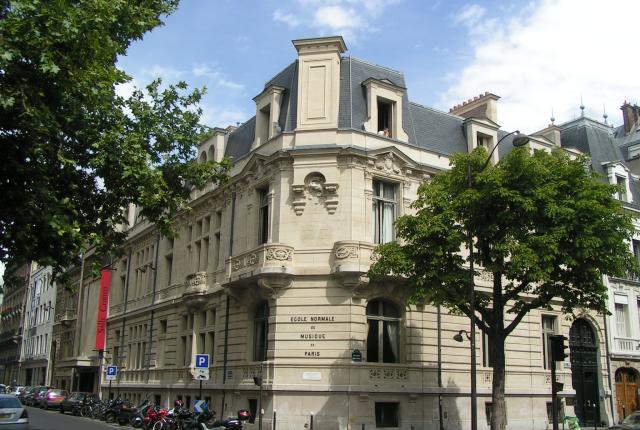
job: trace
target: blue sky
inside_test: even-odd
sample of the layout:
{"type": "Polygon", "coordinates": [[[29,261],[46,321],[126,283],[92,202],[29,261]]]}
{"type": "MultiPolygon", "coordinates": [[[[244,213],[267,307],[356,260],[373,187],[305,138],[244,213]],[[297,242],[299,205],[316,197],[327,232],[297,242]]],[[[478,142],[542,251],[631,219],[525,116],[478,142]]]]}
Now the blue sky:
{"type": "Polygon", "coordinates": [[[158,76],[169,82],[183,80],[193,86],[207,86],[208,92],[203,101],[204,121],[209,126],[225,126],[246,120],[255,114],[252,97],[260,93],[267,80],[295,59],[296,53],[291,43],[292,39],[339,34],[345,38],[349,55],[401,71],[405,74],[409,96],[412,101],[443,110],[487,90],[500,96],[499,121],[503,128],[532,132],[547,126],[552,111],[558,124],[578,116],[581,97],[589,115],[601,119],[605,109],[611,122],[619,126],[621,119],[619,108],[625,99],[636,103],[640,95],[637,73],[640,68],[640,51],[635,21],[640,14],[640,0],[515,0],[511,1],[405,0],[183,0],[178,10],[165,20],[165,24],[134,43],[118,64],[135,78],[119,90],[124,94],[158,76]]]}

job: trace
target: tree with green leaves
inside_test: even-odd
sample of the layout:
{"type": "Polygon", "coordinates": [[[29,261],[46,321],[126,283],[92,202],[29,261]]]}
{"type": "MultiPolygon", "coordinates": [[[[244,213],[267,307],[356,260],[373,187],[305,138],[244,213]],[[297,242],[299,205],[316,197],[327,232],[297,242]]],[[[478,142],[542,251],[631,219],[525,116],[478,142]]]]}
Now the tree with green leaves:
{"type": "Polygon", "coordinates": [[[470,153],[459,153],[452,157],[452,169],[433,176],[432,181],[421,185],[414,206],[415,214],[400,217],[396,223],[398,241],[380,246],[380,258],[370,271],[371,277],[400,276],[412,287],[414,298],[445,307],[452,312],[472,318],[476,327],[488,336],[493,365],[492,402],[492,430],[505,429],[505,341],[526,315],[533,310],[550,308],[552,299],[559,299],[563,313],[572,314],[579,309],[606,313],[607,291],[602,275],[620,276],[637,267],[628,246],[633,232],[632,220],[623,210],[620,202],[612,198],[617,188],[602,181],[587,166],[585,157],[572,159],[559,150],[553,152],[535,151],[532,155],[524,148],[514,149],[497,164],[484,167],[486,152],[482,147],[470,153]],[[475,288],[475,315],[470,312],[470,289],[469,254],[466,250],[468,232],[474,239],[473,263],[492,278],[492,288],[475,288]],[[470,166],[471,186],[467,179],[470,166]]]}
{"type": "Polygon", "coordinates": [[[85,247],[94,246],[104,255],[113,251],[126,237],[117,227],[125,221],[123,209],[132,203],[142,208],[141,215],[158,225],[163,234],[170,235],[173,216],[188,206],[190,187],[201,188],[209,181],[219,182],[225,179],[229,163],[196,163],[196,148],[209,131],[199,123],[201,111],[198,105],[204,90],[189,91],[185,83],[163,86],[159,80],[125,98],[117,95],[116,87],[132,79],[115,65],[118,57],[124,55],[131,43],[162,23],[162,18],[177,8],[179,0],[154,0],[141,2],[122,0],[0,0],[0,146],[2,153],[0,170],[0,260],[35,261],[58,270],[69,265],[85,247]]]}

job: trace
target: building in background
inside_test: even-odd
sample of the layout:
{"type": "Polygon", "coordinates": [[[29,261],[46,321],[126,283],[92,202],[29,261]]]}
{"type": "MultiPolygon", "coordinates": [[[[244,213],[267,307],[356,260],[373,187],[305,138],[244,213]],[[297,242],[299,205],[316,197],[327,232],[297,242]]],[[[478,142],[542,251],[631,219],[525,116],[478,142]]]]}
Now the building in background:
{"type": "MultiPolygon", "coordinates": [[[[436,428],[442,418],[445,428],[469,428],[469,345],[453,341],[453,335],[468,327],[468,319],[444,313],[442,326],[438,326],[435,307],[408,304],[409,293],[396,283],[373,283],[365,275],[376,258],[375,247],[394,238],[393,220],[410,211],[419,185],[436,173],[449,168],[449,156],[483,146],[490,150],[507,133],[498,127],[498,97],[488,92],[444,112],[410,102],[402,73],[345,55],[346,47],[341,37],[294,40],[299,57],[266,83],[255,99],[256,115],[238,127],[216,128],[212,137],[198,147],[201,161],[231,157],[234,163],[229,183],[193,192],[192,210],[176,217],[177,238],[162,238],[156,228],[138,217],[134,208],[129,211],[130,230],[123,258],[113,264],[105,361],[120,367],[114,389],[135,401],[148,396],[166,405],[179,398],[190,405],[199,393],[193,373],[195,353],[209,354],[209,379],[203,382],[204,396],[223,417],[247,407],[255,414],[260,403],[268,426],[277,414],[278,427],[301,428],[312,420],[317,428],[436,428]],[[261,374],[264,385],[262,401],[253,378],[261,374]],[[442,363],[437,363],[438,339],[442,342],[442,363]],[[437,370],[442,370],[443,386],[438,386],[437,370]],[[442,397],[442,415],[437,409],[442,397]]],[[[576,414],[589,425],[611,422],[614,414],[608,373],[605,319],[596,315],[584,315],[567,322],[556,302],[549,309],[530,313],[507,340],[507,417],[509,429],[546,428],[552,411],[548,337],[557,333],[571,337],[571,362],[558,371],[558,380],[565,383],[563,413],[576,414]]],[[[570,153],[587,152],[579,139],[571,139],[571,128],[562,129],[553,125],[531,136],[530,149],[562,149],[570,153]]],[[[486,342],[478,342],[479,429],[489,425],[492,369],[486,342]]],[[[477,278],[477,285],[489,285],[487,279],[477,278]]]]}
{"type": "Polygon", "coordinates": [[[19,266],[7,265],[4,277],[4,297],[0,314],[0,383],[7,385],[17,385],[19,377],[25,305],[30,276],[30,264],[24,264],[19,266]]]}
{"type": "MultiPolygon", "coordinates": [[[[619,185],[621,189],[616,196],[633,217],[636,228],[636,232],[629,246],[640,264],[640,131],[638,119],[640,115],[640,107],[626,102],[621,106],[623,122],[621,126],[614,128],[607,124],[607,116],[602,123],[582,117],[560,126],[563,131],[563,136],[572,141],[574,146],[591,155],[593,168],[600,172],[608,182],[619,185]]],[[[611,379],[610,383],[615,405],[616,420],[620,420],[639,408],[638,397],[640,370],[640,279],[631,272],[627,276],[620,278],[610,278],[606,280],[609,289],[608,344],[610,353],[611,379]]]]}
{"type": "Polygon", "coordinates": [[[20,385],[51,385],[51,369],[49,365],[51,356],[51,348],[54,310],[56,297],[56,286],[52,279],[52,272],[50,267],[43,267],[33,263],[31,269],[31,274],[27,293],[23,327],[21,366],[21,372],[18,381],[20,385]]]}
{"type": "Polygon", "coordinates": [[[60,388],[74,391],[91,392],[97,392],[100,381],[100,371],[102,363],[101,353],[95,349],[96,327],[97,321],[100,278],[96,276],[92,266],[95,258],[93,250],[89,250],[82,257],[80,264],[70,268],[71,276],[70,288],[57,288],[55,312],[53,328],[53,338],[50,357],[52,372],[51,380],[53,385],[60,388]]]}

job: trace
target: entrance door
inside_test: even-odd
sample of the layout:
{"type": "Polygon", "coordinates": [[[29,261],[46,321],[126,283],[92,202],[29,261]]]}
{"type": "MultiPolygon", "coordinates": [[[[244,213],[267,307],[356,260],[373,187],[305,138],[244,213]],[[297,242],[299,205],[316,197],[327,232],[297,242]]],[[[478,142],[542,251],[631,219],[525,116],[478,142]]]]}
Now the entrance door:
{"type": "Polygon", "coordinates": [[[572,381],[576,394],[575,412],[582,426],[593,426],[600,424],[599,385],[599,380],[597,368],[597,362],[598,348],[595,334],[589,324],[583,319],[578,319],[573,324],[570,330],[570,337],[569,341],[572,372],[572,381]]]}
{"type": "Polygon", "coordinates": [[[616,388],[617,410],[619,419],[621,420],[632,412],[636,410],[638,405],[638,397],[637,393],[638,385],[638,374],[634,369],[628,368],[619,368],[615,374],[616,388]]]}

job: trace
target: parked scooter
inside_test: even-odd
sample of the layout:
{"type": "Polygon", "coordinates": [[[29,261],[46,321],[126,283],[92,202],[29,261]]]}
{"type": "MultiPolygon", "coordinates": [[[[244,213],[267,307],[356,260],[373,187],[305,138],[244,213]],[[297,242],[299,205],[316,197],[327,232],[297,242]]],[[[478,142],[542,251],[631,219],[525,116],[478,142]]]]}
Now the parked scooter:
{"type": "MultiPolygon", "coordinates": [[[[250,419],[250,415],[249,411],[245,409],[238,410],[238,418],[229,418],[225,420],[220,420],[214,421],[212,427],[207,427],[204,422],[200,423],[199,430],[242,430],[244,422],[250,419]]],[[[215,415],[215,412],[212,413],[215,415]]]]}

